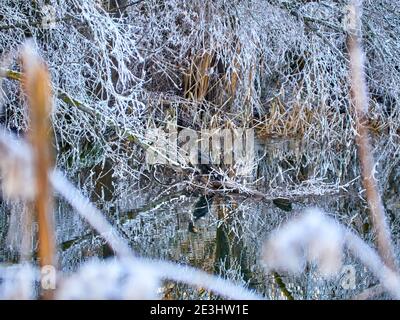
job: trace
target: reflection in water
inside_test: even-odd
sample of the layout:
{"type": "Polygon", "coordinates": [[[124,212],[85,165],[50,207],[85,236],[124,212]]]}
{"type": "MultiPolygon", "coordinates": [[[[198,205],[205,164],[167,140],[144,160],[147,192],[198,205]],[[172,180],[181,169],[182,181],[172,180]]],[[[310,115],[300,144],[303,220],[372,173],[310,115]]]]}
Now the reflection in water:
{"type": "MultiPolygon", "coordinates": [[[[329,280],[322,279],[317,273],[313,265],[308,265],[302,277],[296,277],[286,274],[265,274],[259,258],[260,246],[270,231],[306,207],[315,206],[321,207],[358,233],[369,243],[373,243],[373,235],[368,218],[367,205],[360,190],[355,150],[344,149],[334,155],[321,153],[323,146],[318,144],[313,147],[301,146],[301,142],[272,141],[268,144],[258,145],[258,152],[261,159],[250,187],[271,195],[271,201],[256,199],[249,196],[234,194],[202,194],[194,196],[181,190],[167,192],[165,186],[152,187],[143,192],[129,189],[129,185],[120,185],[113,189],[116,182],[111,180],[111,167],[97,168],[87,173],[88,178],[94,172],[101,177],[92,197],[108,216],[109,220],[128,238],[133,249],[143,256],[165,259],[192,265],[211,273],[220,274],[252,288],[272,299],[282,299],[292,296],[296,299],[339,299],[350,298],[378,281],[351,257],[346,257],[345,264],[354,266],[357,273],[357,285],[355,289],[344,289],[339,276],[329,280]]],[[[57,238],[60,265],[65,272],[73,271],[84,261],[94,256],[104,258],[113,254],[98,235],[62,201],[56,203],[57,238]]],[[[390,145],[383,143],[377,146],[382,156],[379,163],[379,172],[383,177],[381,186],[393,231],[394,238],[399,239],[399,184],[398,155],[390,145]]],[[[0,263],[14,263],[18,260],[17,250],[10,245],[10,232],[14,230],[10,224],[13,220],[10,207],[3,201],[0,205],[0,263]]],[[[166,283],[164,289],[166,298],[188,299],[193,298],[206,299],[214,297],[200,288],[191,288],[178,284],[166,283]]]]}
{"type": "Polygon", "coordinates": [[[195,222],[209,213],[213,200],[213,195],[203,195],[199,197],[197,201],[194,205],[193,213],[192,214],[195,222]]]}

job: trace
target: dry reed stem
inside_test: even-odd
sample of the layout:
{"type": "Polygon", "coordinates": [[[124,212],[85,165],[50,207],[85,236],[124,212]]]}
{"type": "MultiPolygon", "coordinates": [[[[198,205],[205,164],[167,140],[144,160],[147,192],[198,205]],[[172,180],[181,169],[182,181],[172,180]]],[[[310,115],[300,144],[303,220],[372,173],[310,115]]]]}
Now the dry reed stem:
{"type": "Polygon", "coordinates": [[[184,74],[184,78],[185,96],[190,99],[201,102],[205,97],[209,89],[209,75],[208,75],[212,60],[212,56],[209,52],[204,52],[203,54],[193,60],[187,73],[188,74],[184,74]]]}
{"type": "Polygon", "coordinates": [[[356,123],[357,133],[356,140],[358,148],[361,167],[361,173],[363,186],[366,191],[366,196],[370,210],[371,219],[377,235],[377,246],[380,254],[385,264],[393,270],[397,269],[396,261],[391,239],[390,230],[386,218],[384,206],[379,192],[377,182],[374,176],[375,169],[375,165],[370,142],[368,128],[366,125],[369,101],[367,88],[364,71],[364,56],[361,44],[361,17],[362,1],[358,0],[353,0],[349,9],[349,27],[347,40],[350,59],[351,99],[356,111],[356,123]]]}
{"type": "Polygon", "coordinates": [[[29,107],[30,121],[30,140],[32,147],[33,155],[35,187],[36,191],[34,203],[38,224],[39,254],[40,266],[55,265],[55,248],[53,234],[51,192],[48,175],[48,173],[52,165],[51,139],[50,134],[51,131],[50,118],[52,99],[50,80],[47,68],[34,51],[30,44],[26,44],[22,55],[23,73],[22,87],[26,96],[29,107]]]}

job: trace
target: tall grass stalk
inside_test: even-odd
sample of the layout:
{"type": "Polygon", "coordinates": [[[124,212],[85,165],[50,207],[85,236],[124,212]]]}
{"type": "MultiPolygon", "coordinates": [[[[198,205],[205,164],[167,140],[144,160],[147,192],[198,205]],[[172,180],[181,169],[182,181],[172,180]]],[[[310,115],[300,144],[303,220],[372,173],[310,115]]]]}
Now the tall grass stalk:
{"type": "Polygon", "coordinates": [[[366,124],[369,112],[369,96],[365,78],[364,61],[364,55],[361,42],[361,24],[362,0],[352,0],[350,7],[349,14],[348,34],[347,41],[350,59],[351,95],[351,99],[355,109],[357,134],[356,138],[359,154],[359,159],[361,166],[362,183],[366,191],[366,196],[369,206],[371,219],[377,235],[377,244],[378,250],[385,264],[393,270],[397,270],[397,265],[392,244],[389,225],[386,219],[385,211],[376,180],[374,176],[375,170],[375,165],[368,130],[366,124]]]}
{"type": "Polygon", "coordinates": [[[52,219],[52,193],[49,182],[48,173],[52,165],[51,132],[50,118],[52,105],[52,99],[50,79],[48,69],[38,56],[30,43],[26,43],[22,54],[23,76],[22,88],[26,96],[29,107],[30,123],[30,128],[29,135],[32,148],[35,190],[34,205],[38,223],[39,257],[39,262],[42,267],[48,265],[55,266],[56,260],[54,238],[54,229],[52,219]]]}

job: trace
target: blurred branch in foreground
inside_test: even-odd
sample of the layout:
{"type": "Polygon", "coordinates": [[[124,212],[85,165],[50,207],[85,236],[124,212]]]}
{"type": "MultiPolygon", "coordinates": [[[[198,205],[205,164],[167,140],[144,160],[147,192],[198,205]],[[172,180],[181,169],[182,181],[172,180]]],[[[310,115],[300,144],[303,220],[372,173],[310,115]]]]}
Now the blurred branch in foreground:
{"type": "Polygon", "coordinates": [[[51,85],[47,68],[37,55],[31,43],[27,43],[24,48],[22,56],[24,75],[22,83],[22,87],[27,99],[29,107],[30,121],[30,141],[32,145],[32,153],[33,157],[35,188],[36,190],[34,202],[39,228],[39,261],[41,266],[51,265],[55,266],[56,261],[54,239],[54,228],[52,220],[52,197],[49,184],[48,173],[52,165],[52,148],[50,119],[52,104],[51,85]]]}
{"type": "Polygon", "coordinates": [[[377,244],[378,250],[385,264],[393,270],[397,270],[397,266],[389,228],[386,218],[385,211],[376,180],[374,176],[375,170],[375,166],[371,144],[370,144],[368,128],[365,124],[368,118],[369,102],[368,89],[366,84],[364,66],[364,55],[361,43],[361,24],[362,4],[362,0],[353,0],[349,6],[348,19],[348,36],[347,40],[350,59],[351,97],[356,113],[356,121],[357,133],[356,137],[359,154],[359,159],[361,167],[362,182],[365,189],[372,222],[377,234],[377,244]]]}
{"type": "Polygon", "coordinates": [[[354,256],[358,258],[379,280],[384,288],[396,299],[400,299],[400,279],[399,275],[386,265],[375,251],[369,246],[357,235],[331,218],[330,218],[317,209],[308,209],[305,214],[288,222],[270,235],[264,246],[263,253],[264,263],[267,271],[273,270],[290,272],[296,274],[300,274],[304,269],[307,262],[315,262],[318,266],[321,273],[328,278],[338,274],[342,266],[343,254],[344,245],[346,246],[354,256]]]}

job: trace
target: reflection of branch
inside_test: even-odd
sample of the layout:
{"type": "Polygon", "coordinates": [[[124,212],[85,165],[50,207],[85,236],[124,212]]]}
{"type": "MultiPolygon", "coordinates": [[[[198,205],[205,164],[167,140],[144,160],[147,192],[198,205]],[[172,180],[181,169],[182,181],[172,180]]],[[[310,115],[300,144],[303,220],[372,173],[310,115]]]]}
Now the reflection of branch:
{"type": "Polygon", "coordinates": [[[369,206],[371,219],[377,235],[377,244],[378,250],[385,264],[393,270],[397,270],[397,266],[391,239],[390,230],[386,219],[384,206],[379,192],[377,182],[374,176],[375,170],[375,165],[372,151],[372,147],[369,140],[368,129],[365,124],[368,117],[368,106],[369,104],[368,91],[365,79],[364,66],[364,55],[361,44],[361,11],[362,1],[358,0],[352,0],[352,10],[350,10],[349,30],[347,39],[349,51],[350,61],[351,89],[351,99],[355,109],[356,115],[356,120],[357,134],[356,138],[359,154],[363,187],[365,188],[367,201],[369,206]]]}
{"type": "Polygon", "coordinates": [[[62,251],[65,251],[76,245],[81,245],[83,241],[84,241],[94,236],[93,232],[91,232],[84,235],[68,240],[65,241],[59,244],[59,248],[60,247],[62,251]]]}
{"type": "Polygon", "coordinates": [[[181,196],[186,194],[185,191],[180,191],[180,192],[168,195],[162,197],[157,201],[152,201],[149,203],[141,207],[130,210],[129,211],[120,213],[119,218],[120,218],[120,222],[123,223],[127,220],[133,219],[138,215],[142,213],[145,213],[156,209],[174,200],[180,199],[181,196]]]}

